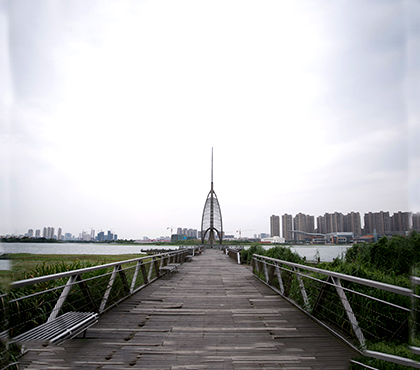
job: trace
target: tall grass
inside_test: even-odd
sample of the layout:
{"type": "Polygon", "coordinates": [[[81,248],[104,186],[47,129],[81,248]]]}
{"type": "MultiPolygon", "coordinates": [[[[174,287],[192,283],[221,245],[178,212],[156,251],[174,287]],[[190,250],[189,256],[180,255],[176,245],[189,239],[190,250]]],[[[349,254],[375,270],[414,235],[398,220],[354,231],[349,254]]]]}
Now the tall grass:
{"type": "MultiPolygon", "coordinates": [[[[378,242],[370,244],[357,244],[347,250],[344,256],[336,259],[330,263],[321,263],[316,266],[322,269],[336,271],[344,274],[404,287],[411,288],[410,275],[411,271],[419,271],[418,267],[420,262],[420,234],[413,232],[407,237],[397,236],[390,238],[381,238],[378,242]]],[[[345,292],[365,337],[368,349],[374,350],[410,358],[419,359],[411,353],[408,347],[411,313],[348,291],[345,292]]],[[[324,284],[327,277],[321,274],[310,273],[311,276],[321,281],[316,281],[303,277],[310,307],[315,308],[311,313],[317,318],[334,326],[348,336],[355,338],[350,324],[334,288],[324,284]],[[322,303],[319,299],[319,294],[323,286],[322,303]]],[[[257,244],[242,252],[241,256],[244,263],[250,263],[253,253],[301,264],[307,264],[306,260],[285,247],[276,247],[267,251],[257,244]]],[[[368,287],[358,284],[342,281],[342,285],[346,288],[409,309],[411,305],[410,297],[400,295],[368,287]]],[[[306,306],[297,279],[287,267],[282,273],[282,278],[286,295],[302,307],[306,306]]],[[[390,369],[405,369],[406,367],[368,358],[359,360],[374,367],[390,369]]],[[[272,269],[269,273],[272,285],[279,286],[279,282],[272,269]]],[[[260,267],[260,278],[266,279],[260,267]]],[[[420,344],[420,338],[417,333],[416,339],[420,344]]]]}
{"type": "MultiPolygon", "coordinates": [[[[9,294],[9,325],[12,338],[43,323],[47,320],[69,278],[60,279],[52,280],[20,288],[12,289],[9,294]]],[[[82,274],[83,283],[75,283],[60,313],[72,311],[97,312],[99,308],[113,271],[113,267],[108,267],[82,274]]],[[[96,262],[75,260],[70,262],[62,261],[55,263],[48,261],[39,264],[33,269],[24,273],[24,279],[27,279],[69,271],[87,268],[103,264],[100,262],[96,262]]],[[[124,264],[124,272],[117,273],[106,307],[111,306],[128,294],[127,282],[132,280],[136,263],[124,264]]],[[[144,284],[142,274],[138,274],[136,286],[144,284]]],[[[149,266],[147,263],[145,267],[148,273],[149,266]]]]}

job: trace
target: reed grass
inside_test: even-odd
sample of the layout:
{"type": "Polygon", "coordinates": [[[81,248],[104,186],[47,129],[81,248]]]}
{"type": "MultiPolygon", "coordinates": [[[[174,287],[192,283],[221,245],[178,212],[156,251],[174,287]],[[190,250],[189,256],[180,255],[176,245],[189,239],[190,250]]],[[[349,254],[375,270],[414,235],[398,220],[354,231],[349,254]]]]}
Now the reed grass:
{"type": "MultiPolygon", "coordinates": [[[[320,263],[316,266],[321,269],[339,272],[344,274],[404,287],[411,288],[410,275],[413,271],[416,276],[420,276],[420,233],[412,232],[409,237],[395,236],[389,239],[384,237],[377,242],[371,244],[355,245],[347,250],[343,256],[329,263],[320,263]]],[[[343,280],[342,285],[346,288],[364,294],[364,296],[347,291],[347,298],[351,302],[352,308],[366,339],[367,348],[371,350],[386,353],[419,361],[420,357],[412,354],[409,348],[409,339],[410,313],[368,298],[370,296],[408,309],[412,308],[410,298],[400,295],[349,282],[343,280]]],[[[326,275],[304,272],[321,281],[316,281],[302,276],[308,297],[310,308],[317,302],[316,310],[310,313],[316,317],[334,326],[350,338],[356,339],[337,294],[335,290],[330,287],[325,290],[321,305],[317,300],[323,282],[327,279],[326,275]]],[[[241,252],[242,263],[250,263],[253,254],[258,254],[273,258],[301,264],[308,264],[306,260],[286,247],[277,247],[267,250],[256,244],[241,252]]],[[[286,267],[281,273],[286,296],[301,306],[305,306],[296,276],[286,267]]],[[[365,364],[379,369],[400,370],[409,368],[404,366],[365,357],[357,360],[365,364]]],[[[278,278],[271,272],[272,284],[279,288],[278,278]]],[[[258,276],[262,279],[266,280],[260,264],[258,276]]],[[[353,364],[352,369],[363,368],[353,364]]],[[[418,328],[415,336],[420,336],[418,328]]]]}
{"type": "MultiPolygon", "coordinates": [[[[73,266],[87,264],[94,265],[98,265],[121,261],[137,258],[144,257],[144,254],[105,255],[56,255],[34,254],[9,254],[12,263],[11,280],[16,281],[31,277],[31,274],[37,270],[38,266],[42,266],[38,272],[48,274],[47,272],[50,271],[56,270],[58,266],[66,265],[70,267],[73,263],[73,266]]],[[[67,270],[59,270],[59,272],[65,271],[67,270]]]]}

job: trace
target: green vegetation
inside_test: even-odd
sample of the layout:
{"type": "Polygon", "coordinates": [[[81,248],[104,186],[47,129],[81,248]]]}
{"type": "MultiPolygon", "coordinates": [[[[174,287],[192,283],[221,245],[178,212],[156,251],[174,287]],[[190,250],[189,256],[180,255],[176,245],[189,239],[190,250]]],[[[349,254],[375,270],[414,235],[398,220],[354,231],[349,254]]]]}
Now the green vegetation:
{"type": "Polygon", "coordinates": [[[414,267],[420,262],[420,234],[414,231],[408,237],[394,236],[390,239],[383,237],[378,242],[370,244],[357,244],[348,250],[345,257],[346,263],[352,263],[361,264],[371,268],[380,270],[388,274],[403,275],[409,275],[414,267]]]}
{"type": "MultiPolygon", "coordinates": [[[[46,321],[62,291],[62,287],[67,283],[68,277],[19,288],[11,289],[9,293],[9,322],[12,337],[28,330],[46,321]],[[22,299],[35,293],[36,294],[28,298],[22,299]]],[[[137,257],[144,257],[144,255],[127,255],[95,256],[83,255],[79,256],[69,255],[58,255],[48,256],[24,254],[12,255],[13,265],[20,267],[15,273],[19,279],[31,278],[86,268],[109,263],[133,259],[137,257]]],[[[97,311],[107,288],[113,267],[108,267],[97,270],[83,273],[83,281],[73,287],[61,311],[65,312],[72,311],[97,311]]],[[[127,283],[132,281],[136,264],[136,261],[124,264],[123,269],[117,273],[106,307],[110,307],[129,293],[127,283]]],[[[144,284],[143,274],[138,274],[136,280],[136,287],[144,284]]],[[[145,263],[145,273],[147,274],[151,264],[145,263]]]]}
{"type": "Polygon", "coordinates": [[[46,271],[55,271],[59,272],[68,271],[78,268],[83,268],[89,265],[90,266],[99,265],[137,258],[146,256],[143,254],[111,255],[55,255],[33,254],[9,254],[12,264],[11,279],[15,281],[33,277],[37,274],[43,274],[56,273],[46,271]],[[77,266],[84,266],[82,267],[75,267],[77,266]]]}
{"type": "Polygon", "coordinates": [[[13,237],[1,238],[0,240],[1,242],[8,243],[59,243],[61,242],[55,239],[51,239],[42,237],[43,238],[23,237],[15,237],[11,236],[13,237]]]}
{"type": "MultiPolygon", "coordinates": [[[[383,236],[378,242],[369,244],[356,244],[347,250],[345,255],[329,263],[318,263],[317,268],[328,270],[408,288],[411,288],[410,277],[411,272],[420,277],[420,233],[412,232],[409,237],[395,236],[389,239],[383,236]]],[[[413,355],[408,348],[409,337],[410,313],[392,306],[385,305],[381,302],[368,298],[370,296],[409,309],[411,305],[410,297],[408,297],[353,283],[342,281],[342,285],[349,290],[346,293],[366,340],[366,345],[368,349],[408,358],[419,361],[420,357],[413,355]],[[366,295],[366,296],[351,293],[351,289],[366,295]]],[[[327,278],[324,274],[307,273],[318,281],[302,276],[308,298],[309,306],[306,306],[314,316],[334,326],[350,337],[354,336],[351,326],[347,320],[345,311],[339,302],[338,296],[334,289],[324,284],[327,278]],[[322,301],[318,300],[321,289],[323,289],[322,301]]],[[[257,244],[253,244],[249,249],[241,252],[242,263],[251,263],[253,253],[301,264],[314,266],[286,247],[276,247],[266,250],[257,244]]],[[[282,272],[282,277],[285,295],[298,303],[301,307],[305,307],[298,280],[287,266],[282,272]]],[[[407,369],[407,367],[370,358],[362,358],[357,360],[370,366],[382,369],[407,369]]],[[[277,277],[274,273],[274,269],[269,267],[269,278],[274,286],[280,286],[277,277]]],[[[265,281],[263,270],[259,268],[259,277],[265,281]]],[[[353,369],[361,368],[354,364],[353,369]]]]}
{"type": "Polygon", "coordinates": [[[291,251],[289,247],[280,246],[276,246],[267,250],[258,243],[256,243],[251,245],[249,249],[243,249],[241,252],[241,259],[242,263],[250,264],[252,260],[253,255],[257,254],[273,258],[301,264],[303,264],[306,262],[306,258],[302,258],[296,253],[291,251]]]}

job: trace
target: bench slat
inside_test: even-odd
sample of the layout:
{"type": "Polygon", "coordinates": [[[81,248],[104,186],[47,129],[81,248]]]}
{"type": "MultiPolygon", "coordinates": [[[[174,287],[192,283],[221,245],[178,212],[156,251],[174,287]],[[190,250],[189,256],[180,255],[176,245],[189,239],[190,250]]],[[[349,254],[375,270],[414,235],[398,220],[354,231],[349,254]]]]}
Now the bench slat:
{"type": "Polygon", "coordinates": [[[17,342],[34,341],[48,341],[53,344],[58,344],[67,339],[69,339],[77,335],[98,321],[98,313],[80,312],[69,312],[60,316],[49,322],[42,324],[12,339],[17,342]]]}

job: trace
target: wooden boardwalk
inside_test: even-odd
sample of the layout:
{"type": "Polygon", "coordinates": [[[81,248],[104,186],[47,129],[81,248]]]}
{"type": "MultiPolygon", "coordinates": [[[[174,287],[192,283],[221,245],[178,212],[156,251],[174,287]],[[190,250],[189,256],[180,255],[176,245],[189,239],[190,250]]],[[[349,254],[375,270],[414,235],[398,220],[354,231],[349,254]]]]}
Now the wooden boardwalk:
{"type": "Polygon", "coordinates": [[[358,355],[263,284],[254,278],[248,268],[238,265],[218,250],[207,250],[200,256],[195,257],[193,261],[182,265],[171,277],[160,279],[102,316],[97,324],[88,330],[86,339],[72,339],[57,347],[33,347],[21,360],[21,369],[76,369],[81,370],[136,369],[174,370],[198,369],[348,369],[352,358],[358,355]]]}

